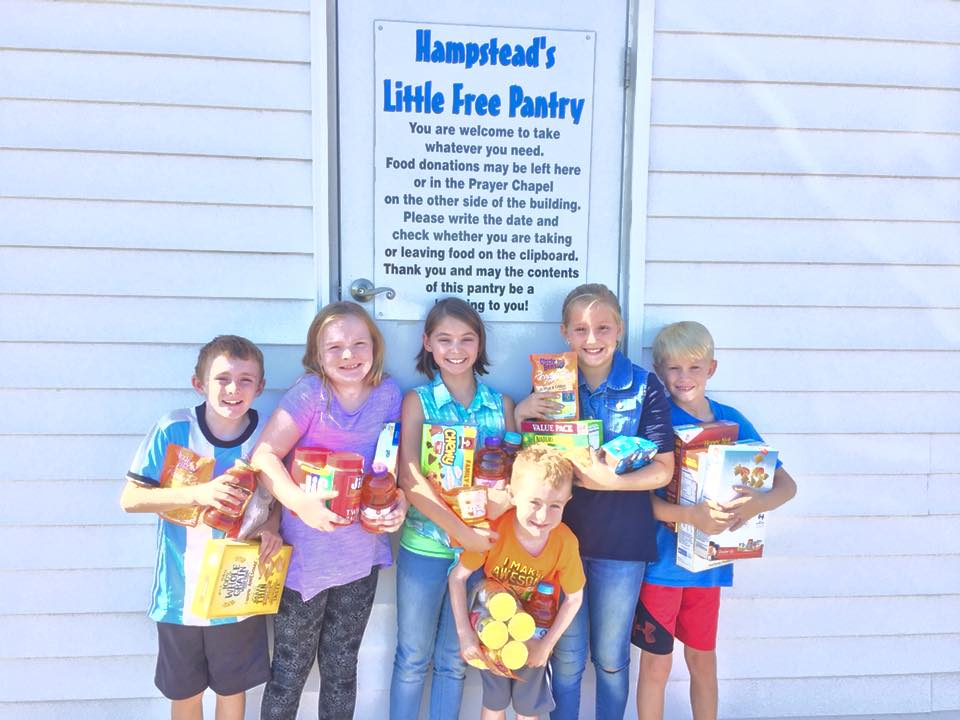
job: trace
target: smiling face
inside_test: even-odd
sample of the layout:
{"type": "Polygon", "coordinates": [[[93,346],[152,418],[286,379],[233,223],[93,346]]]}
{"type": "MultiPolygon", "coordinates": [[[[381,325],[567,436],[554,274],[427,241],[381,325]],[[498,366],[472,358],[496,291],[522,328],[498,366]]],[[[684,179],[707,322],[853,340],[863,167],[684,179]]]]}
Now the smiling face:
{"type": "Polygon", "coordinates": [[[622,326],[620,317],[616,310],[600,300],[584,300],[573,303],[568,310],[568,319],[561,327],[561,333],[573,351],[577,353],[579,366],[590,380],[590,374],[603,378],[609,372],[615,352],[622,335],[622,326]]]}
{"type": "Polygon", "coordinates": [[[360,318],[350,315],[342,315],[325,324],[318,339],[318,362],[327,380],[337,388],[344,389],[349,387],[362,385],[366,381],[374,360],[374,343],[366,323],[360,318]]]}
{"type": "Polygon", "coordinates": [[[704,417],[704,407],[709,412],[705,394],[707,382],[715,373],[717,365],[716,360],[709,358],[668,357],[655,367],[656,371],[674,402],[680,407],[696,417],[704,417]]]}
{"type": "MultiPolygon", "coordinates": [[[[254,359],[242,359],[223,353],[211,359],[206,367],[205,378],[201,379],[195,376],[192,380],[193,387],[206,398],[207,417],[220,424],[219,430],[229,432],[231,424],[246,425],[246,414],[255,398],[260,394],[264,386],[260,363],[254,359]]],[[[218,437],[225,438],[214,430],[218,437]]]]}
{"type": "Polygon", "coordinates": [[[452,316],[445,316],[438,322],[431,333],[423,336],[423,348],[431,354],[442,376],[458,375],[467,372],[472,373],[477,359],[480,345],[480,339],[477,332],[466,323],[452,316]]]}
{"type": "Polygon", "coordinates": [[[516,472],[509,487],[509,493],[516,510],[517,530],[531,539],[543,539],[561,523],[564,508],[571,496],[571,488],[568,482],[556,488],[543,478],[535,474],[521,473],[518,478],[516,472]]]}

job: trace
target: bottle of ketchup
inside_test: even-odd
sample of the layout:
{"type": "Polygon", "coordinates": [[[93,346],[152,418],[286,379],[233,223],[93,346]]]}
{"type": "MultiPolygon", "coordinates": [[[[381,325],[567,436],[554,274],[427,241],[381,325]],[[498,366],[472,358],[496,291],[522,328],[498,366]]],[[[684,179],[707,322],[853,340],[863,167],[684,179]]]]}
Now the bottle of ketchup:
{"type": "Polygon", "coordinates": [[[222,530],[227,537],[235,538],[241,525],[243,513],[256,488],[258,472],[254,467],[241,459],[237,459],[232,467],[225,472],[234,479],[228,485],[243,491],[243,499],[239,503],[227,502],[228,509],[220,510],[213,507],[207,507],[202,511],[201,516],[202,521],[212,528],[222,530]]]}
{"type": "Polygon", "coordinates": [[[360,495],[360,509],[359,514],[360,522],[364,529],[372,533],[378,534],[383,532],[379,522],[399,507],[400,503],[400,497],[395,478],[383,463],[374,463],[371,472],[364,477],[360,495]]]}

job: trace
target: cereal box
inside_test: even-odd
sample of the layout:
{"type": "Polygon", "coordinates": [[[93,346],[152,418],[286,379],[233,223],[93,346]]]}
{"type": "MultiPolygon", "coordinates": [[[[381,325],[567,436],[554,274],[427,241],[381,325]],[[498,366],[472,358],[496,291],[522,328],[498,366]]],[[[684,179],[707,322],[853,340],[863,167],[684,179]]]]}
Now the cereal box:
{"type": "MultiPolygon", "coordinates": [[[[771,487],[777,460],[777,451],[762,443],[745,442],[728,445],[713,445],[699,451],[696,471],[688,471],[683,476],[680,498],[681,504],[692,504],[705,500],[713,500],[719,503],[729,502],[737,496],[732,486],[744,485],[766,493],[771,487]]],[[[711,536],[688,524],[680,523],[678,527],[677,562],[679,566],[695,572],[723,565],[738,559],[758,558],[762,556],[765,526],[764,513],[760,513],[736,530],[711,536]]]]}
{"type": "Polygon", "coordinates": [[[389,422],[384,424],[378,439],[374,457],[372,464],[380,463],[386,466],[387,470],[396,477],[396,471],[397,457],[400,439],[400,422],[389,422]]]}
{"type": "Polygon", "coordinates": [[[465,425],[451,425],[423,424],[420,465],[424,476],[445,491],[472,485],[474,452],[476,447],[476,427],[465,425]]]}
{"type": "MultiPolygon", "coordinates": [[[[680,496],[681,477],[683,469],[697,460],[687,460],[691,453],[713,444],[732,443],[736,441],[739,434],[739,427],[737,423],[726,421],[716,421],[704,423],[674,426],[675,448],[675,460],[673,477],[665,489],[665,495],[667,502],[678,503],[680,496]]],[[[674,523],[665,523],[671,529],[676,530],[674,523]]]]}
{"type": "Polygon", "coordinates": [[[591,447],[598,451],[602,443],[602,421],[597,419],[561,421],[525,421],[521,423],[522,446],[527,447],[534,444],[543,443],[567,451],[591,447]]]}
{"type": "Polygon", "coordinates": [[[559,412],[548,416],[549,419],[562,420],[575,419],[579,416],[578,403],[578,380],[577,357],[575,351],[551,354],[534,354],[529,356],[532,364],[531,378],[534,392],[548,392],[557,394],[557,400],[564,406],[559,412]]]}
{"type": "Polygon", "coordinates": [[[215,618],[263,614],[273,614],[277,612],[292,550],[291,546],[283,546],[267,567],[265,575],[258,561],[260,543],[223,539],[212,539],[207,541],[191,609],[194,614],[206,618],[215,618]]]}
{"type": "Polygon", "coordinates": [[[620,436],[603,444],[601,448],[605,456],[604,460],[610,465],[615,465],[614,469],[615,473],[620,474],[639,469],[650,463],[658,451],[658,445],[646,439],[634,436],[620,436]]]}

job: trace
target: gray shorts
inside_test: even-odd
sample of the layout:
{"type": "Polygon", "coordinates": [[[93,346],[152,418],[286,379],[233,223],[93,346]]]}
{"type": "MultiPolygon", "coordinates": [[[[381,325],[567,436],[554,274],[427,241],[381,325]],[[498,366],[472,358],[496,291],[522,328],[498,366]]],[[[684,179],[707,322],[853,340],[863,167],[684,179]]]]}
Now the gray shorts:
{"type": "Polygon", "coordinates": [[[208,687],[219,695],[226,696],[240,693],[269,680],[270,674],[265,615],[251,616],[240,622],[208,626],[188,626],[157,622],[159,649],[154,683],[166,698],[173,700],[183,700],[201,693],[208,687]]]}
{"type": "Polygon", "coordinates": [[[516,672],[520,679],[516,680],[505,678],[485,670],[481,672],[483,692],[483,706],[489,710],[497,711],[504,710],[512,704],[514,711],[522,715],[539,716],[555,710],[555,704],[547,674],[547,666],[525,667],[516,672]]]}

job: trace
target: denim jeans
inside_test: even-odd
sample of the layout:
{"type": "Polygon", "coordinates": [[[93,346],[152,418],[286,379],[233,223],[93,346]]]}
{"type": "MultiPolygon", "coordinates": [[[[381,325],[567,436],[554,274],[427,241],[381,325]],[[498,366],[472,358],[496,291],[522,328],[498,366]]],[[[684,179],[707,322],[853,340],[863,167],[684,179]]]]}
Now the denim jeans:
{"type": "Polygon", "coordinates": [[[583,604],[569,627],[557,643],[550,661],[554,696],[557,706],[550,720],[575,720],[579,713],[581,680],[586,664],[588,646],[596,672],[596,720],[623,720],[630,687],[630,641],[632,624],[646,563],[639,561],[622,561],[582,557],[586,580],[583,604]]]}
{"type": "Polygon", "coordinates": [[[456,720],[459,716],[465,670],[465,664],[460,655],[459,641],[447,590],[447,580],[452,560],[417,554],[401,547],[397,557],[397,594],[398,636],[390,694],[390,720],[417,720],[425,681],[432,661],[433,669],[428,718],[432,720],[456,720]]]}

